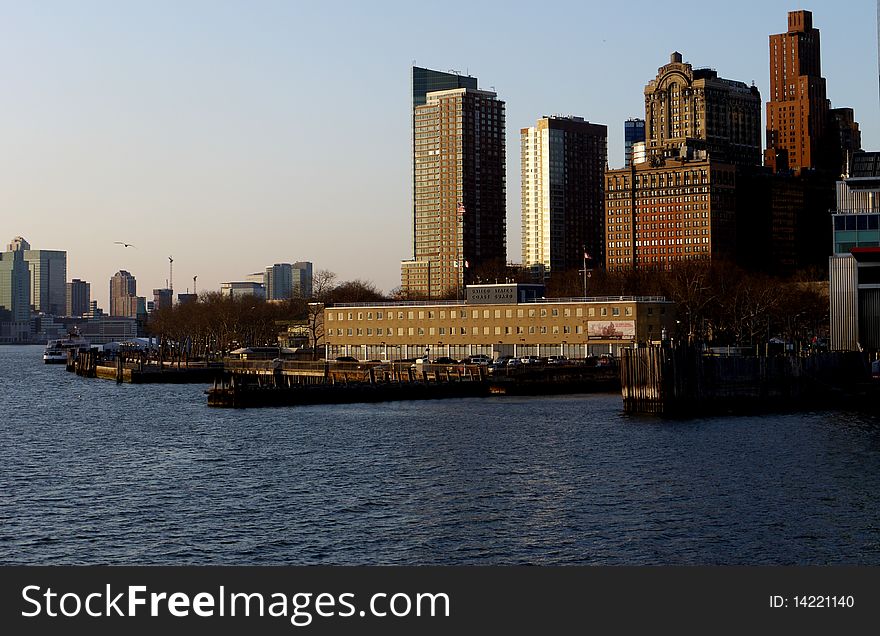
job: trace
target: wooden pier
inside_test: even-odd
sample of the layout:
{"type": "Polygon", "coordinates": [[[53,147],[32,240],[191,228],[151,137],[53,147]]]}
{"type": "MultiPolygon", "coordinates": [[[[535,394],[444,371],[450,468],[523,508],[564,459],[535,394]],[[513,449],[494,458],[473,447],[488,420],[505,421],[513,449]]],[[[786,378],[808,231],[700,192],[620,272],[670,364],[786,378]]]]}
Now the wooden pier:
{"type": "Polygon", "coordinates": [[[843,404],[865,394],[876,394],[878,386],[871,384],[867,365],[862,355],[856,352],[839,352],[816,354],[808,356],[787,355],[769,356],[727,356],[707,355],[694,348],[653,346],[621,350],[621,389],[625,413],[682,416],[728,412],[749,412],[780,409],[794,410],[843,404]]]}
{"type": "Polygon", "coordinates": [[[165,383],[176,384],[185,383],[210,384],[224,372],[222,363],[211,364],[203,363],[189,363],[181,365],[170,362],[151,360],[137,352],[121,353],[110,359],[106,359],[96,349],[80,350],[69,350],[65,369],[82,377],[114,380],[118,383],[144,384],[149,383],[165,383]]]}

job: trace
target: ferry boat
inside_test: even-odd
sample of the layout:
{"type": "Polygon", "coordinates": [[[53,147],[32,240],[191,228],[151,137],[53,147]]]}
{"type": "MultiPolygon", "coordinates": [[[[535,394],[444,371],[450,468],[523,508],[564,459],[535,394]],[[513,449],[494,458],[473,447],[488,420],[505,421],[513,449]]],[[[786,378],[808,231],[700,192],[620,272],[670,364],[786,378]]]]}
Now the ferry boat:
{"type": "Polygon", "coordinates": [[[47,344],[43,356],[43,360],[45,364],[62,364],[67,362],[67,351],[70,349],[78,350],[82,348],[89,348],[90,343],[78,333],[70,333],[66,338],[54,340],[50,340],[47,344]]]}

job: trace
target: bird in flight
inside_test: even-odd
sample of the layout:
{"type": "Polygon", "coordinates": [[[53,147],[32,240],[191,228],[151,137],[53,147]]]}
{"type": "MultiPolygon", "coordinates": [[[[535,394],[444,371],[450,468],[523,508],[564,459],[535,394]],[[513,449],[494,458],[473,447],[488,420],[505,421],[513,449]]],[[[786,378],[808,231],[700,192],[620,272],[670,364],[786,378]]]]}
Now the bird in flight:
{"type": "Polygon", "coordinates": [[[126,248],[131,247],[137,247],[132,244],[129,244],[124,242],[118,241],[116,241],[113,243],[121,245],[126,248]]]}

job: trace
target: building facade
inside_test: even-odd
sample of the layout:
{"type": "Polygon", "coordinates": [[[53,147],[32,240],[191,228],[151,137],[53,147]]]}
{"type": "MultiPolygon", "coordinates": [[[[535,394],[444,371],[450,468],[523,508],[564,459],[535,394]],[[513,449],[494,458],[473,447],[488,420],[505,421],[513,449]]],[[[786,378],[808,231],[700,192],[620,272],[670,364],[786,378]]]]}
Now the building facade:
{"type": "MultiPolygon", "coordinates": [[[[620,349],[636,342],[660,341],[667,334],[671,336],[675,327],[673,304],[659,297],[627,297],[576,299],[536,299],[530,302],[517,302],[519,295],[512,292],[510,301],[469,303],[464,301],[385,303],[329,306],[324,309],[324,332],[328,359],[348,354],[362,360],[378,359],[387,360],[447,356],[457,359],[478,354],[493,355],[565,355],[571,359],[604,353],[618,353],[620,349]]],[[[506,287],[489,285],[477,287],[506,287]]]]}
{"type": "Polygon", "coordinates": [[[31,308],[37,312],[57,316],[63,316],[67,307],[67,255],[65,251],[53,250],[32,250],[30,244],[21,236],[14,238],[8,246],[9,251],[17,251],[22,253],[24,259],[28,265],[30,280],[30,296],[31,308]]]}
{"type": "Polygon", "coordinates": [[[414,201],[413,258],[401,264],[401,282],[405,292],[434,298],[458,294],[479,268],[490,263],[506,261],[505,140],[505,106],[495,93],[474,88],[457,88],[426,93],[425,104],[414,106],[414,201]]]}
{"type": "Polygon", "coordinates": [[[579,117],[544,117],[533,127],[521,129],[522,217],[522,265],[532,270],[541,269],[546,276],[583,267],[585,253],[597,264],[604,264],[604,171],[607,161],[607,126],[590,123],[579,117]]]}
{"type": "Polygon", "coordinates": [[[632,118],[624,121],[624,135],[625,167],[630,168],[632,161],[633,145],[638,143],[645,142],[645,119],[632,118]]]}
{"type": "Polygon", "coordinates": [[[818,29],[813,28],[811,11],[789,11],[787,32],[771,35],[769,39],[770,65],[770,95],[767,104],[767,124],[765,164],[778,171],[790,169],[795,172],[821,167],[823,140],[828,126],[829,108],[826,92],[826,83],[821,73],[820,34],[818,29]]]}
{"type": "Polygon", "coordinates": [[[880,351],[880,153],[857,153],[853,160],[850,176],[837,184],[837,211],[832,215],[833,231],[833,253],[829,260],[831,349],[880,351]]]}
{"type": "Polygon", "coordinates": [[[65,316],[79,317],[89,312],[89,306],[91,301],[90,292],[90,283],[78,279],[74,279],[67,283],[67,299],[65,316]]]}
{"type": "Polygon", "coordinates": [[[313,267],[311,262],[297,262],[293,264],[287,263],[276,264],[266,268],[264,282],[266,300],[284,300],[292,298],[310,298],[312,294],[312,285],[313,267]]]}
{"type": "Polygon", "coordinates": [[[125,270],[119,270],[110,280],[110,307],[109,316],[135,317],[130,311],[131,307],[131,301],[126,299],[137,297],[137,283],[135,277],[125,270]]]}
{"type": "Polygon", "coordinates": [[[31,309],[31,292],[30,277],[28,265],[24,258],[24,251],[17,249],[0,253],[0,310],[8,310],[8,321],[16,323],[25,324],[29,322],[31,309]]]}
{"type": "Polygon", "coordinates": [[[645,130],[647,151],[651,160],[678,155],[683,146],[705,150],[711,160],[745,166],[761,165],[761,97],[757,88],[741,82],[722,78],[712,69],[694,69],[690,63],[683,63],[681,53],[673,52],[669,64],[659,67],[657,77],[645,86],[645,130]]]}
{"type": "Polygon", "coordinates": [[[173,304],[173,290],[166,288],[162,288],[158,289],[153,289],[153,310],[157,311],[171,308],[173,304]]]}
{"type": "Polygon", "coordinates": [[[611,170],[606,173],[606,267],[610,270],[643,269],[668,269],[678,262],[705,259],[730,259],[734,257],[736,241],[736,166],[703,159],[669,159],[634,165],[629,169],[611,170]]]}
{"type": "Polygon", "coordinates": [[[265,300],[265,287],[262,283],[241,281],[235,282],[229,282],[221,283],[221,287],[220,291],[222,296],[232,298],[237,298],[247,296],[251,296],[265,300]]]}

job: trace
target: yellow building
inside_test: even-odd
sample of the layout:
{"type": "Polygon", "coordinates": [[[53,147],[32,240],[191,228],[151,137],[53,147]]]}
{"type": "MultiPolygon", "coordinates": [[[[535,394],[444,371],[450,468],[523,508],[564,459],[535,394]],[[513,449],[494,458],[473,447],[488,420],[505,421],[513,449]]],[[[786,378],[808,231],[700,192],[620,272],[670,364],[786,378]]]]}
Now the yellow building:
{"type": "Polygon", "coordinates": [[[393,360],[427,356],[432,357],[447,356],[458,359],[474,355],[564,355],[572,359],[605,353],[617,354],[620,348],[660,339],[675,332],[674,304],[661,297],[616,297],[564,299],[526,298],[521,285],[511,284],[468,286],[468,301],[432,301],[346,304],[326,307],[324,311],[324,340],[327,346],[327,359],[345,355],[364,360],[393,360]]]}

